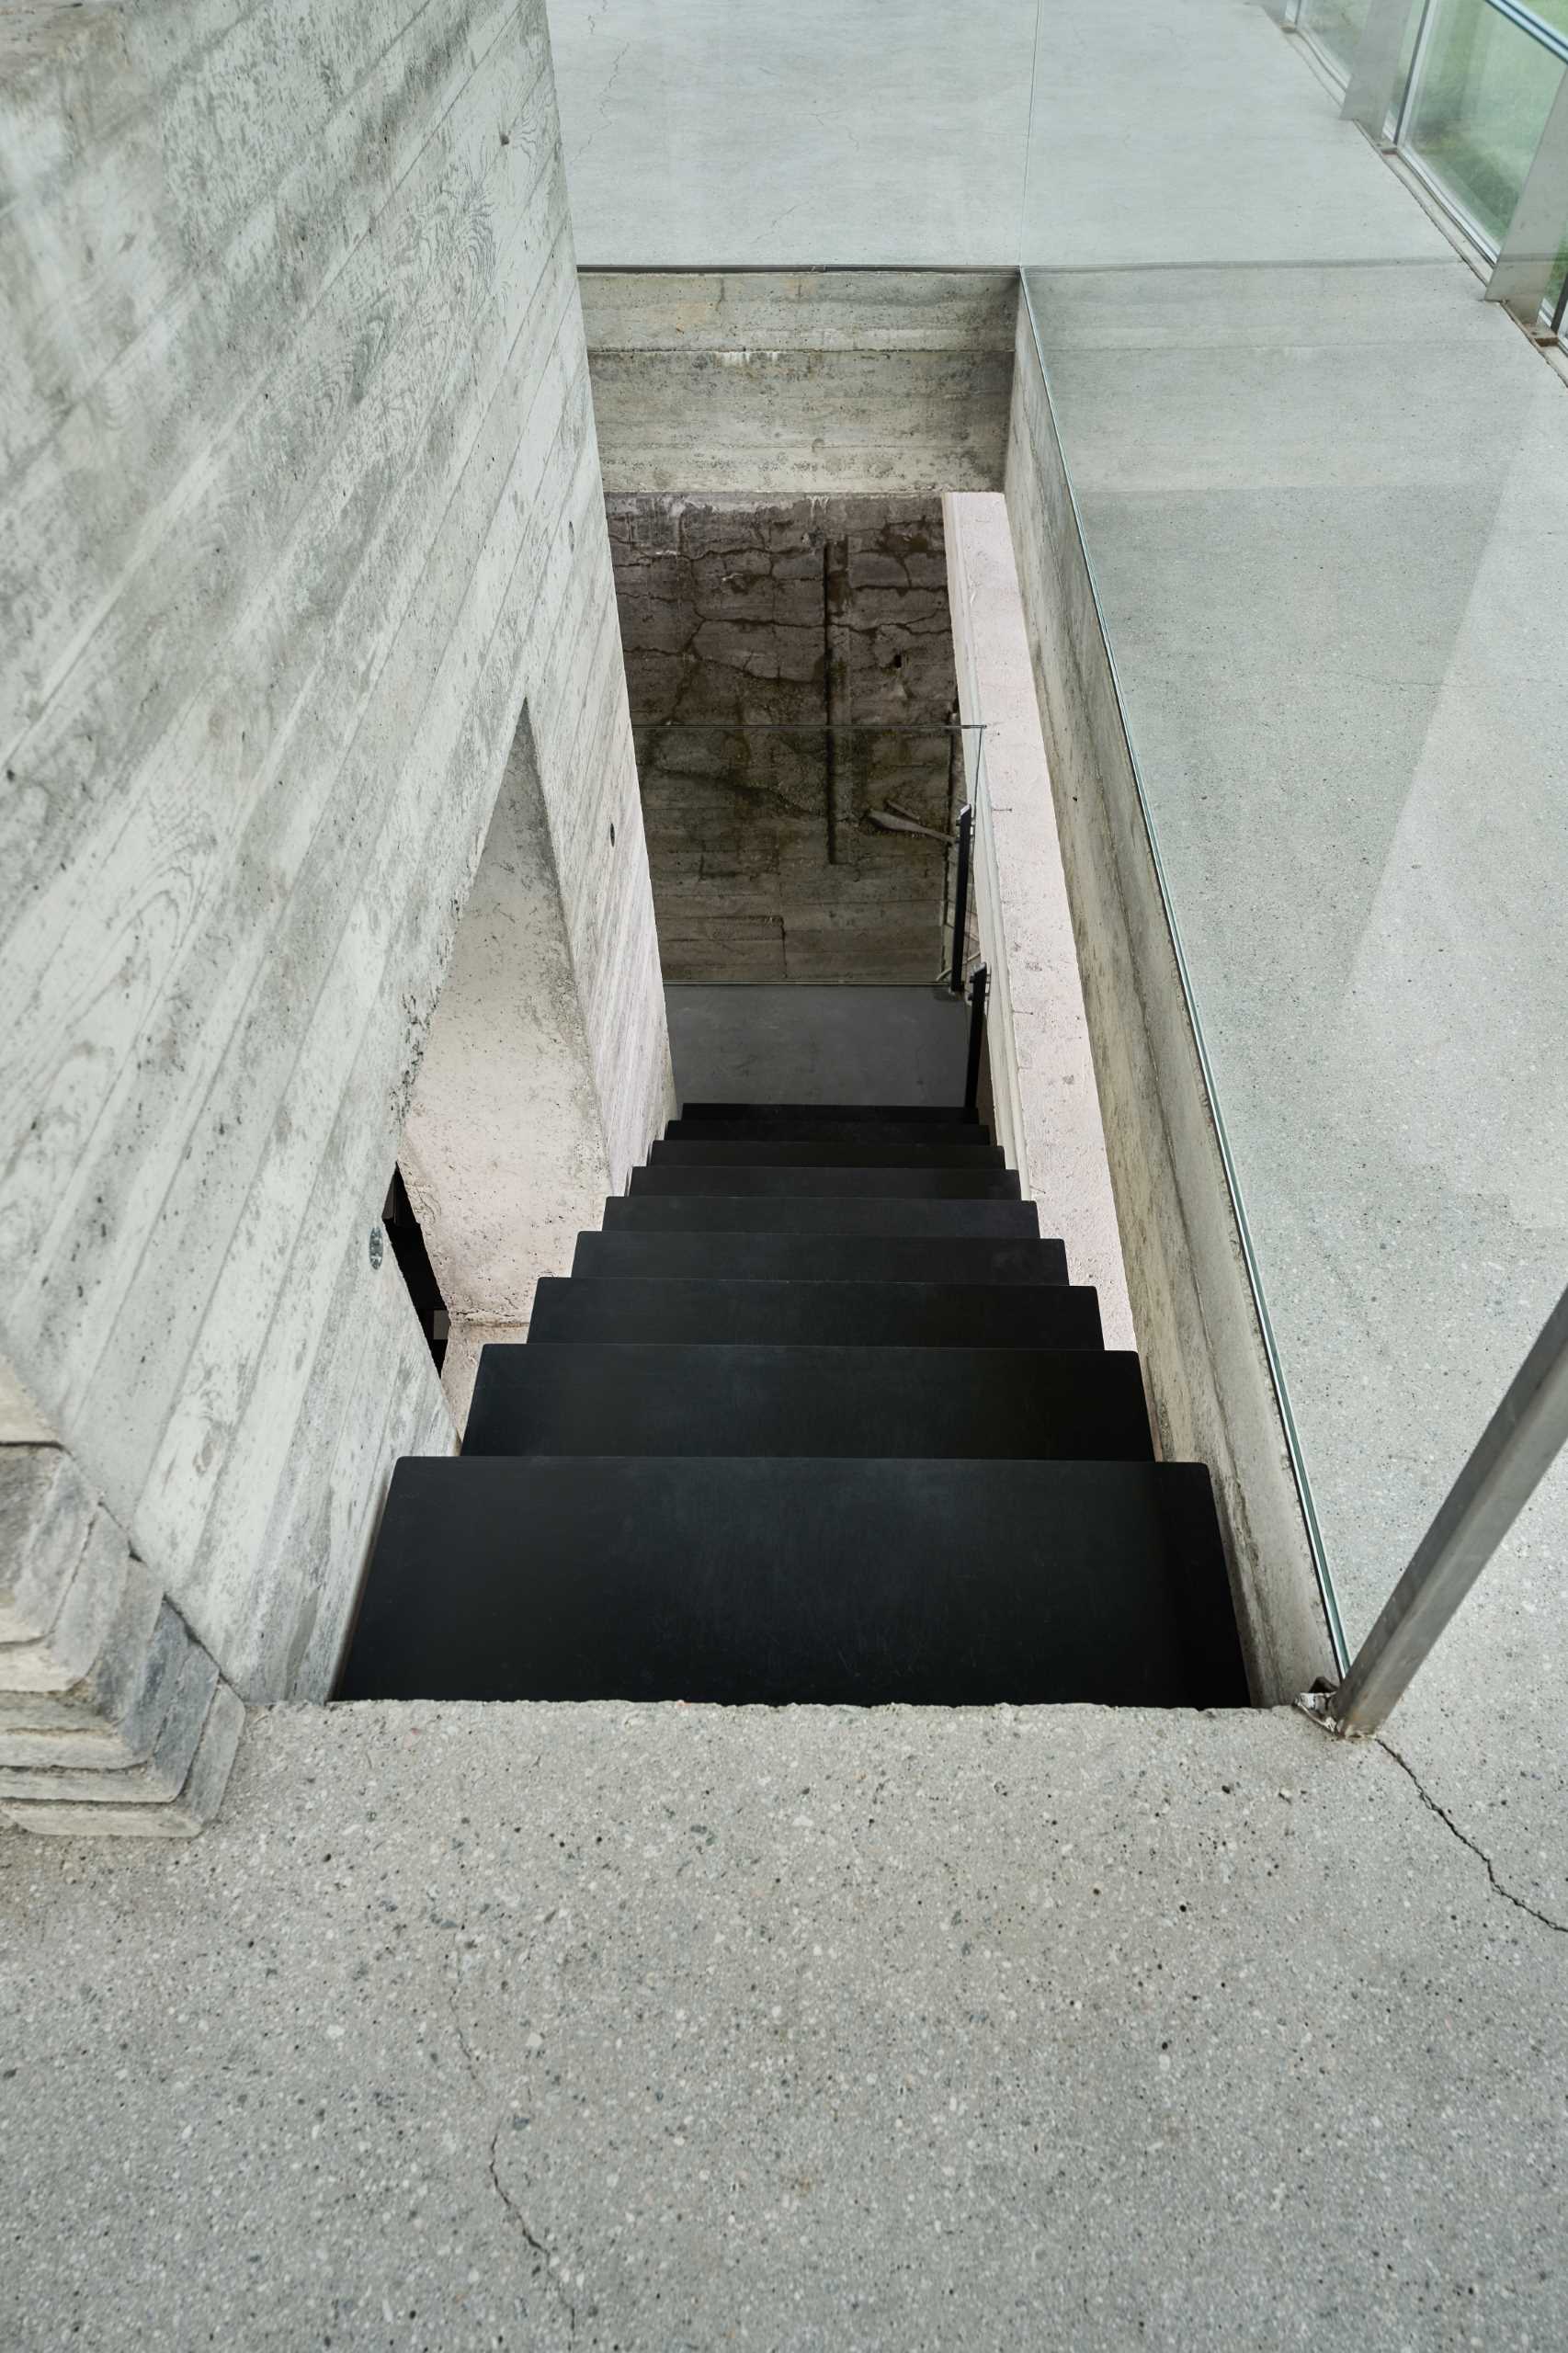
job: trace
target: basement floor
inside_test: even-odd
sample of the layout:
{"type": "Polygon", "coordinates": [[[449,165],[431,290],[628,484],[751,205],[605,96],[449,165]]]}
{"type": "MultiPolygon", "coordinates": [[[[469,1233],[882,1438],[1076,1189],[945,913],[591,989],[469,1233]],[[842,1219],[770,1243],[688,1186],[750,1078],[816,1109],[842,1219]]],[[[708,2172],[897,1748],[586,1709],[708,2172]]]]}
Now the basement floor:
{"type": "Polygon", "coordinates": [[[256,1712],[220,1823],[190,1846],[62,1844],[0,1836],[0,2130],[10,2248],[0,2276],[0,2343],[12,2347],[478,2347],[894,2348],[1289,2347],[1346,2337],[1368,2348],[1553,2346],[1568,2334],[1563,2086],[1568,2069],[1568,1932],[1524,1902],[1384,1749],[1343,1750],[1293,1714],[381,1706],[256,1712]]]}

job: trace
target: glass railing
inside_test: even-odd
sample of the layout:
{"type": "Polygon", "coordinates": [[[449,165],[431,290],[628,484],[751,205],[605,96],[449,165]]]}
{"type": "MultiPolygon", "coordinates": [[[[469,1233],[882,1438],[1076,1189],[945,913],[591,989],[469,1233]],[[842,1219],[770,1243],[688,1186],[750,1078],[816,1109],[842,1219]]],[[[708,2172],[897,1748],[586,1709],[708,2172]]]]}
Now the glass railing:
{"type": "MultiPolygon", "coordinates": [[[[1050,77],[1050,35],[1038,62],[1025,277],[1047,425],[1068,490],[1044,507],[1050,530],[1082,537],[1089,593],[1059,563],[1043,654],[1062,669],[1064,709],[1118,796],[1111,824],[1148,833],[1305,1514],[1348,1652],[1367,1636],[1554,1310],[1568,1270],[1568,1074],[1553,1042],[1568,1029],[1560,910],[1568,895],[1568,763],[1554,719],[1568,692],[1568,388],[1494,309],[1398,171],[1345,123],[1268,10],[1181,10],[1183,107],[1131,65],[1176,11],[1078,16],[1072,77],[1050,77]],[[1104,642],[1114,689],[1093,688],[1095,643],[1104,642]],[[1093,85],[1104,136],[1074,116],[1093,85]]],[[[1471,0],[1396,8],[1303,0],[1299,27],[1352,83],[1364,40],[1387,37],[1383,141],[1475,222],[1475,243],[1501,256],[1564,115],[1556,27],[1471,0]]],[[[1563,1540],[1562,1477],[1530,1504],[1520,1540],[1544,1561],[1563,1540]]]]}

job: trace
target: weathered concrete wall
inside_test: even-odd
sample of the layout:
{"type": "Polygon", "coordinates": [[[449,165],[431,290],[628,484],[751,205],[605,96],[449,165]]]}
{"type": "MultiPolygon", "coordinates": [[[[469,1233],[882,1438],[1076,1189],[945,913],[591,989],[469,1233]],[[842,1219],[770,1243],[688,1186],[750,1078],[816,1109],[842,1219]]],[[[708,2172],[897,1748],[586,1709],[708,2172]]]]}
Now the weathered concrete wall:
{"type": "Polygon", "coordinates": [[[842,498],[784,501],[619,495],[608,500],[610,535],[665,972],[669,981],[925,983],[940,965],[944,846],[958,765],[948,728],[957,701],[938,500],[842,498]],[[879,828],[869,813],[891,804],[933,835],[879,828]]]}
{"type": "Polygon", "coordinates": [[[944,500],[944,529],[960,708],[965,722],[983,721],[983,733],[965,736],[966,762],[976,814],[972,890],[981,952],[990,972],[986,1031],[994,1132],[1018,1173],[1024,1198],[1035,1199],[1066,1245],[1072,1279],[1096,1288],[1107,1347],[1133,1348],[1136,1345],[1028,642],[1004,498],[993,494],[957,494],[944,500]]]}
{"type": "Polygon", "coordinates": [[[1018,279],[1015,271],[825,270],[816,271],[584,271],[581,279],[606,484],[613,492],[744,492],[773,495],[1001,488],[1006,449],[1018,279]]]}
{"type": "Polygon", "coordinates": [[[1134,1324],[1162,1453],[1210,1466],[1255,1694],[1264,1701],[1286,1699],[1335,1671],[1303,1518],[1159,884],[1056,428],[1027,312],[1020,309],[1006,494],[1040,709],[1134,1324]]]}
{"type": "Polygon", "coordinates": [[[6,642],[0,1107],[0,1340],[29,1392],[224,1671],[249,1695],[323,1691],[392,1457],[449,1445],[452,1423],[390,1255],[374,1273],[367,1245],[508,748],[527,703],[609,1168],[624,1172],[663,1109],[668,1059],[541,0],[367,0],[353,9],[153,4],[42,8],[10,25],[0,85],[8,200],[0,230],[6,642]]]}

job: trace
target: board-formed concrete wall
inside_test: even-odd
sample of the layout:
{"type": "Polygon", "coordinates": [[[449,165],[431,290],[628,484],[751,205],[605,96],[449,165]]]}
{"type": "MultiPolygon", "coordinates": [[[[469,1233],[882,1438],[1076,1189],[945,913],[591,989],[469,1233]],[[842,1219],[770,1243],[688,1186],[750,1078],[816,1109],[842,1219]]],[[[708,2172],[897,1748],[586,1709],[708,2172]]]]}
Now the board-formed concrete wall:
{"type": "Polygon", "coordinates": [[[450,1445],[452,1426],[390,1252],[377,1271],[369,1248],[428,1024],[520,713],[528,707],[609,1171],[619,1184],[664,1109],[667,1051],[542,0],[375,0],[306,9],[288,0],[113,0],[31,10],[0,32],[0,145],[8,184],[0,242],[5,770],[0,925],[0,1343],[26,1388],[222,1669],[252,1697],[324,1690],[392,1459],[450,1445]]]}
{"type": "Polygon", "coordinates": [[[744,270],[683,271],[584,270],[582,285],[606,483],[610,492],[738,492],[757,494],[917,493],[1002,487],[1018,282],[1014,270],[744,270]]]}

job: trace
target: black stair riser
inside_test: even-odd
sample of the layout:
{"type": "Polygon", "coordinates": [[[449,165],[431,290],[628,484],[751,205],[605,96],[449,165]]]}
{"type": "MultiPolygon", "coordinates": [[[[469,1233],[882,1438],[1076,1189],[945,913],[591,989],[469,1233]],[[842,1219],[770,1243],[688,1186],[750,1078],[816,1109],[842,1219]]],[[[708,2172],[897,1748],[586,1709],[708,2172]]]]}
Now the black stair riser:
{"type": "Polygon", "coordinates": [[[783,1197],[986,1199],[1018,1199],[1019,1181],[1015,1171],[936,1168],[785,1167],[719,1167],[659,1165],[633,1170],[630,1188],[631,1196],[669,1194],[762,1195],[783,1197]]]}
{"type": "Polygon", "coordinates": [[[644,1344],[532,1340],[483,1348],[464,1440],[464,1454],[643,1454],[1148,1460],[1153,1452],[1138,1360],[1131,1353],[1014,1348],[644,1344]]]}
{"type": "Polygon", "coordinates": [[[1104,1344],[1095,1290],[1048,1284],[952,1285],[930,1282],[620,1279],[542,1279],[536,1287],[528,1330],[528,1344],[550,1340],[615,1340],[710,1344],[832,1344],[869,1346],[1098,1348],[1104,1344]]]}
{"type": "Polygon", "coordinates": [[[642,1194],[606,1201],[605,1229],[652,1232],[718,1232],[1039,1238],[1037,1206],[1017,1200],[837,1199],[642,1194]]]}
{"type": "Polygon", "coordinates": [[[649,1150],[649,1165],[766,1167],[821,1167],[1001,1169],[1006,1160],[999,1147],[937,1141],[927,1143],[874,1143],[801,1141],[726,1142],[658,1141],[649,1150]]]}
{"type": "Polygon", "coordinates": [[[1246,1692],[1206,1472],[1193,1465],[1043,1462],[522,1461],[420,1458],[397,1464],[337,1697],[344,1699],[972,1705],[1062,1703],[1218,1708],[1245,1705],[1246,1692]]]}
{"type": "Polygon", "coordinates": [[[587,1278],[657,1277],[762,1280],[924,1281],[1060,1286],[1068,1280],[1065,1249],[1060,1240],[995,1240],[919,1236],[814,1233],[643,1233],[616,1229],[578,1234],[572,1273],[587,1278]]]}
{"type": "Polygon", "coordinates": [[[957,1107],[892,1107],[822,1104],[744,1104],[713,1102],[683,1104],[680,1116],[687,1120],[713,1119],[754,1120],[806,1117],[815,1120],[841,1119],[860,1123],[895,1123],[977,1124],[978,1114],[957,1107]]]}
{"type": "Polygon", "coordinates": [[[907,1144],[916,1149],[969,1148],[992,1143],[989,1129],[982,1125],[910,1124],[902,1128],[892,1123],[869,1124],[856,1121],[812,1119],[802,1116],[762,1120],[693,1120],[677,1119],[669,1122],[665,1132],[666,1141],[699,1142],[729,1142],[907,1144]]]}

